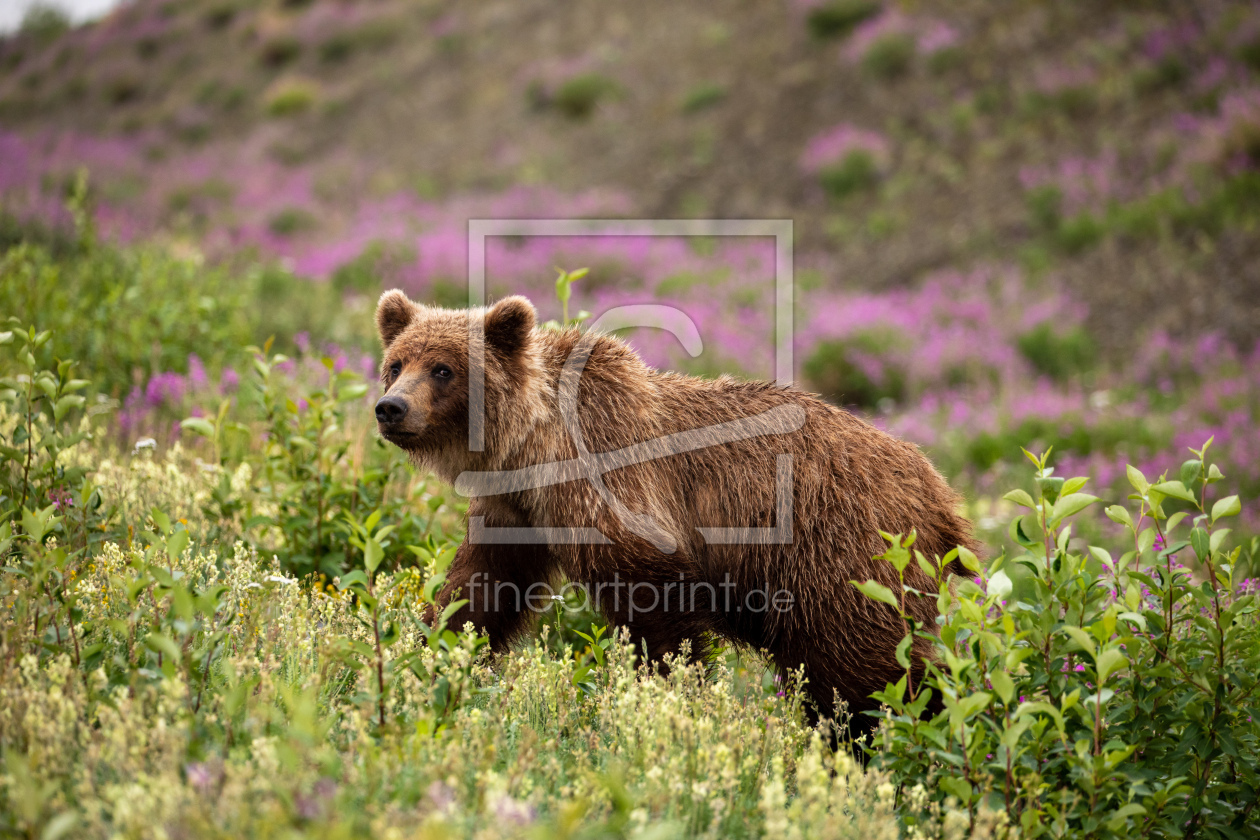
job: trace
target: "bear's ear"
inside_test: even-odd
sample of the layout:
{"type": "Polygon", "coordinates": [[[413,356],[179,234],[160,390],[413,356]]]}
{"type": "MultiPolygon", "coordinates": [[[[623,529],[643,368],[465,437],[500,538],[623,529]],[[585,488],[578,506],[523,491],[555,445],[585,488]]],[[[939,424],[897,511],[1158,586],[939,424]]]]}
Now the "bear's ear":
{"type": "Polygon", "coordinates": [[[378,330],[383,346],[388,347],[394,340],[414,319],[417,309],[416,305],[411,302],[401,290],[395,289],[385,292],[380,298],[376,313],[376,319],[378,330]]]}
{"type": "Polygon", "coordinates": [[[511,296],[496,303],[486,314],[484,327],[486,344],[506,356],[515,356],[527,346],[536,321],[536,313],[532,304],[527,298],[520,296],[511,296]]]}

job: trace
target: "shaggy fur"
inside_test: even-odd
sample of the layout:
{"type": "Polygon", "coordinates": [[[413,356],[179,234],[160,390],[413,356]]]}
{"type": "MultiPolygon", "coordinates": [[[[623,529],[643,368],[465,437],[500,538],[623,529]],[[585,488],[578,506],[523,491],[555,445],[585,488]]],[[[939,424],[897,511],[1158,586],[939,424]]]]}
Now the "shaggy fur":
{"type": "MultiPolygon", "coordinates": [[[[969,524],[959,513],[960,499],[918,449],[797,388],[723,378],[708,380],[651,369],[628,346],[612,337],[535,328],[535,310],[526,298],[509,297],[488,310],[449,311],[415,304],[396,289],[382,296],[376,317],[384,346],[383,399],[401,398],[408,406],[405,420],[380,424],[382,435],[452,484],[465,471],[508,470],[577,457],[556,401],[562,370],[571,352],[590,350],[578,389],[580,428],[590,452],[605,452],[791,405],[804,411],[800,429],[669,455],[605,473],[603,481],[631,512],[651,514],[678,547],[668,555],[624,526],[585,479],[471,500],[470,513],[492,527],[596,527],[610,539],[605,545],[494,545],[465,543],[459,548],[441,598],[468,597],[469,581],[515,584],[524,593],[532,583],[566,578],[586,585],[593,596],[600,582],[707,583],[717,589],[717,609],[706,588],[681,606],[629,614],[625,587],[617,597],[606,586],[597,598],[606,615],[658,659],[690,642],[690,657],[701,659],[716,636],[768,651],[781,671],[804,666],[808,692],[825,714],[839,697],[855,712],[875,706],[868,695],[901,676],[894,650],[906,631],[893,609],[865,598],[849,581],[873,578],[898,591],[895,570],[872,557],[887,547],[878,531],[919,534],[915,547],[931,558],[959,545],[978,549],[969,524]],[[696,527],[774,527],[776,455],[793,455],[793,519],[790,545],[707,545],[696,527]],[[468,450],[468,369],[471,319],[484,319],[486,447],[477,454],[468,450]],[[745,594],[754,589],[792,594],[791,609],[744,610],[745,594]]],[[[497,605],[485,597],[454,615],[455,627],[468,620],[489,634],[494,649],[503,650],[528,627],[530,613],[506,597],[497,605]]],[[[914,616],[932,627],[936,614],[935,597],[910,600],[914,616]]],[[[914,562],[907,571],[908,585],[930,592],[935,588],[914,562]]]]}

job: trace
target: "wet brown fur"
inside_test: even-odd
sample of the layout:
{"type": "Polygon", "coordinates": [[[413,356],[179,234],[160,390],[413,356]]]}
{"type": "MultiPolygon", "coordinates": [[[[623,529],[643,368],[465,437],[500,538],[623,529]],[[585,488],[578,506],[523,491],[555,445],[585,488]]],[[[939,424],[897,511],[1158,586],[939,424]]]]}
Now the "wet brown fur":
{"type": "MultiPolygon", "coordinates": [[[[622,340],[597,336],[579,383],[579,418],[586,444],[593,454],[757,414],[777,406],[798,405],[806,414],[802,428],[662,457],[605,473],[606,486],[632,511],[651,514],[674,537],[678,551],[668,555],[626,529],[586,480],[471,500],[470,513],[492,527],[596,527],[612,541],[606,545],[460,545],[441,598],[466,597],[469,582],[479,571],[491,586],[511,582],[523,592],[533,583],[564,578],[587,585],[593,595],[599,582],[687,583],[707,582],[718,591],[718,610],[703,586],[685,609],[627,613],[626,590],[603,589],[598,599],[606,615],[658,659],[690,641],[690,656],[701,659],[716,636],[768,651],[781,671],[804,665],[810,696],[829,714],[836,695],[857,712],[874,706],[868,695],[902,675],[893,652],[906,631],[891,607],[868,600],[849,583],[872,578],[898,590],[894,569],[873,557],[886,547],[878,531],[919,534],[915,547],[931,558],[960,545],[979,550],[969,523],[959,513],[960,499],[918,449],[799,389],[760,382],[697,378],[649,368],[622,340]],[[774,523],[776,455],[793,455],[793,540],[788,545],[707,545],[696,527],[771,527],[774,523]],[[751,589],[792,592],[795,601],[788,611],[734,609],[751,589]],[[722,590],[725,574],[736,588],[722,590]]],[[[444,310],[414,304],[396,289],[382,296],[376,316],[385,350],[382,372],[386,395],[402,396],[409,408],[405,424],[382,433],[449,483],[465,471],[506,470],[576,457],[556,404],[561,369],[583,333],[536,329],[533,306],[522,297],[507,298],[488,310],[444,310]],[[485,319],[485,452],[468,452],[469,325],[472,318],[485,319]],[[448,365],[453,375],[440,381],[431,374],[437,365],[448,365]],[[391,377],[394,362],[401,362],[401,376],[391,377]]],[[[529,613],[505,596],[496,608],[489,597],[455,614],[455,627],[468,620],[489,634],[494,649],[503,650],[529,626],[529,613]]],[[[937,614],[934,597],[910,600],[911,613],[931,627],[937,614]]],[[[935,588],[914,562],[907,571],[908,585],[930,592],[935,588]]]]}

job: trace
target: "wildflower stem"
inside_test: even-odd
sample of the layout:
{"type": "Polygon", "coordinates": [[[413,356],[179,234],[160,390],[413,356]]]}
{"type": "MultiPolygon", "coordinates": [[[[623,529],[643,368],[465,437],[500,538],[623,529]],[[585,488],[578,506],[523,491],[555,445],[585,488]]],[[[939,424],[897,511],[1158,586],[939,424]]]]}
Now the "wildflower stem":
{"type": "Polygon", "coordinates": [[[20,511],[25,508],[29,495],[29,477],[33,454],[33,441],[32,437],[33,427],[33,415],[32,408],[34,373],[32,370],[28,378],[28,387],[26,401],[26,442],[27,446],[23,471],[23,489],[21,502],[18,509],[20,511]]]}

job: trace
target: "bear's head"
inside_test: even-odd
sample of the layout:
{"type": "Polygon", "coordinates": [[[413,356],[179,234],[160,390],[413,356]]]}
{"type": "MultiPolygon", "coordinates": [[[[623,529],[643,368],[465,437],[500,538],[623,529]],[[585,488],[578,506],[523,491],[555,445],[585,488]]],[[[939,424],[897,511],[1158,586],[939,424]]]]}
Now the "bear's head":
{"type": "Polygon", "coordinates": [[[380,434],[450,482],[463,470],[500,468],[546,414],[545,385],[535,333],[536,311],[528,299],[518,296],[508,297],[486,309],[448,310],[415,303],[397,289],[382,294],[375,317],[383,349],[381,379],[384,392],[375,409],[380,434]],[[480,452],[470,449],[470,407],[477,408],[477,382],[484,382],[482,410],[473,412],[473,422],[485,421],[480,430],[483,443],[480,452]],[[474,376],[478,363],[484,376],[474,376]]]}

